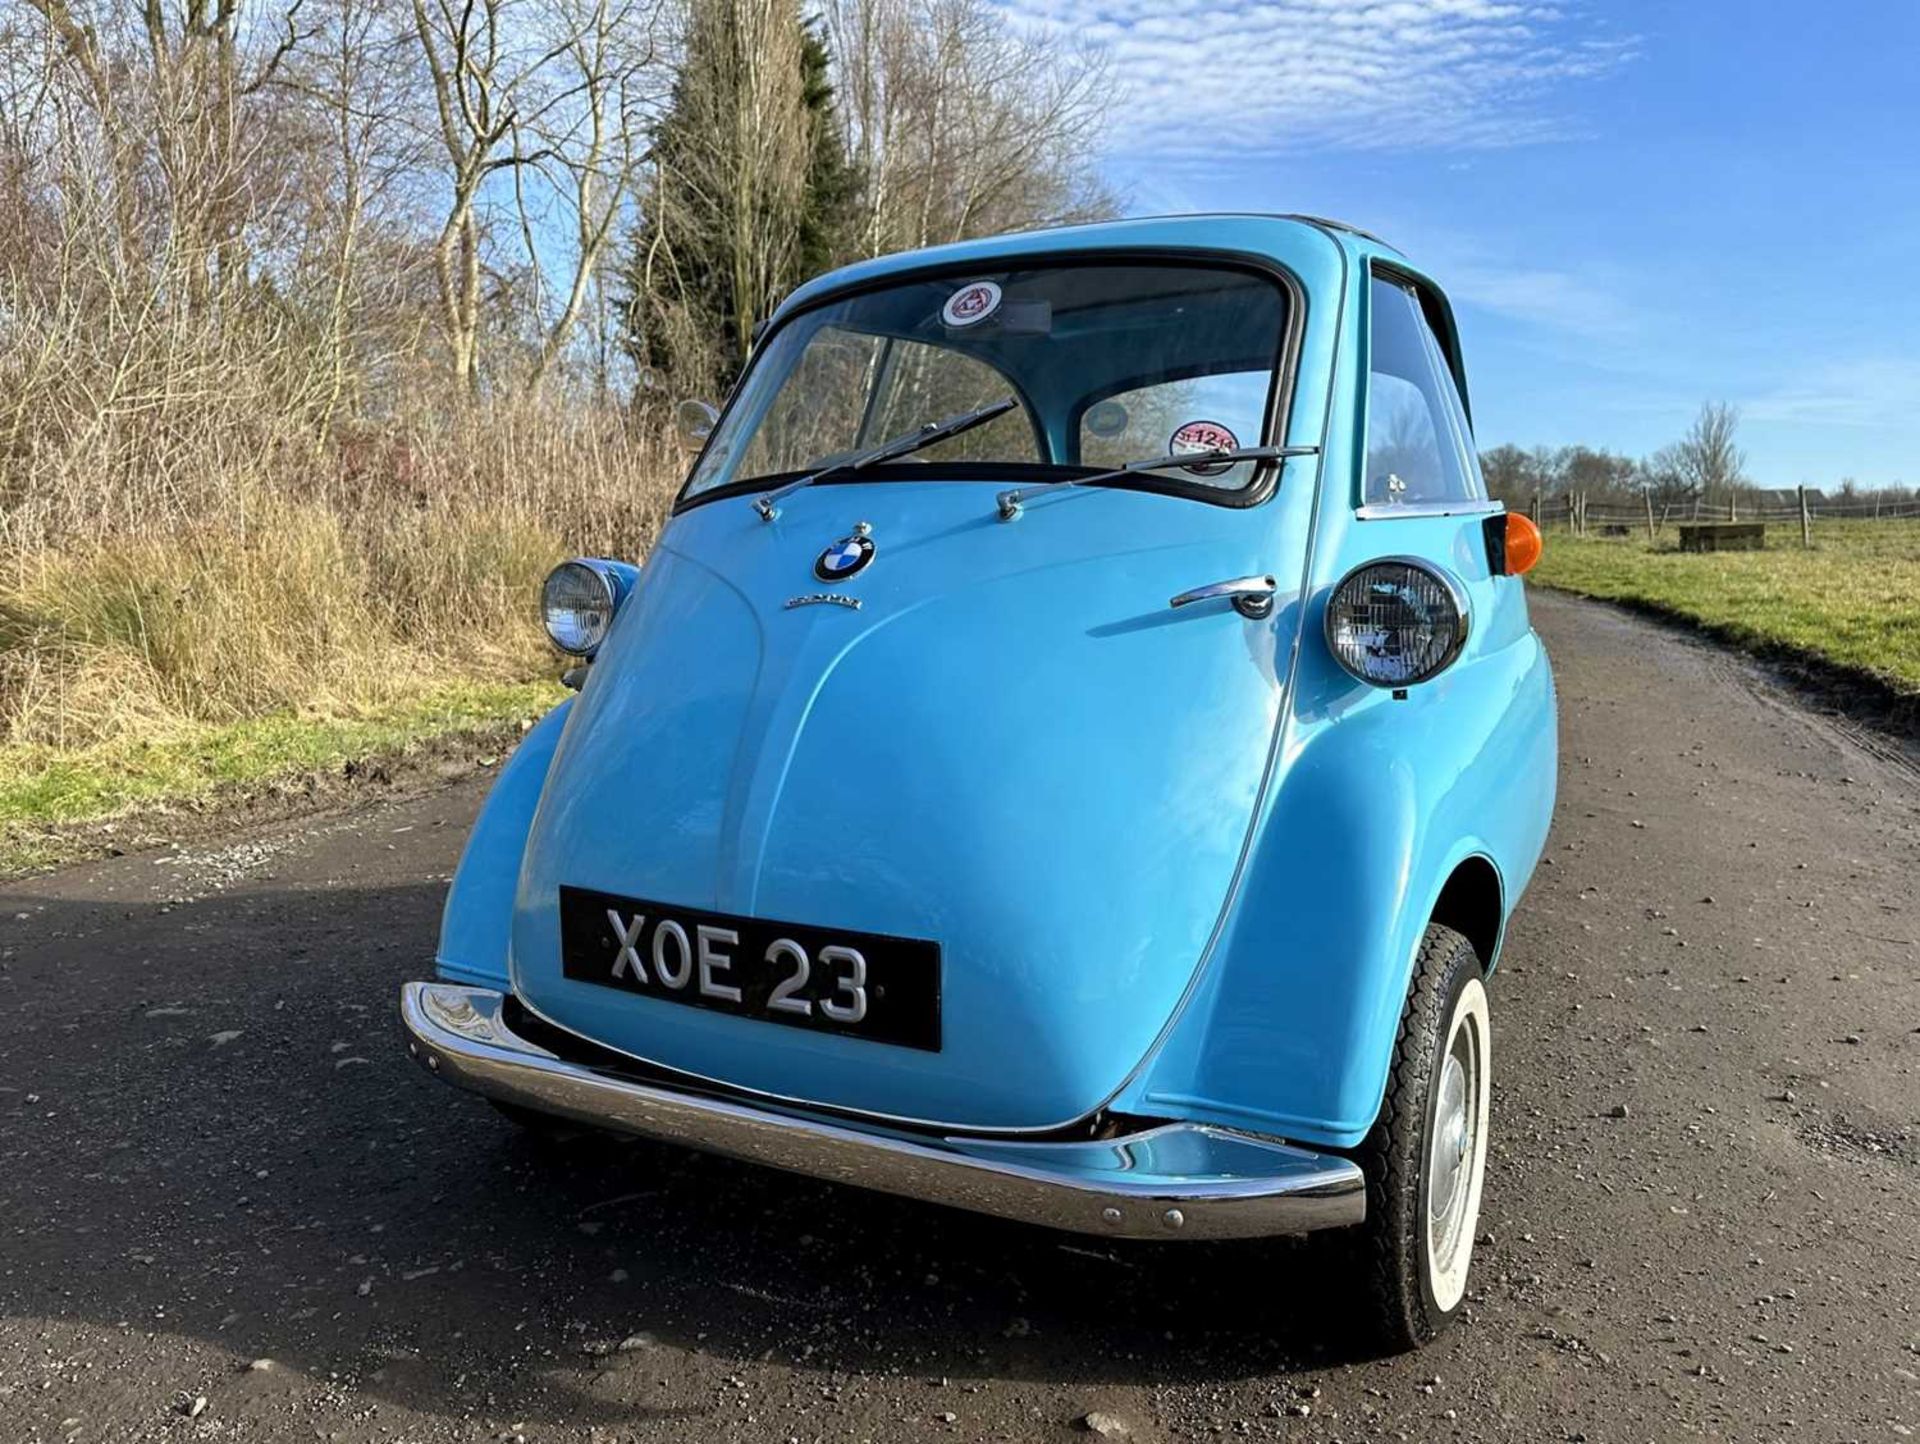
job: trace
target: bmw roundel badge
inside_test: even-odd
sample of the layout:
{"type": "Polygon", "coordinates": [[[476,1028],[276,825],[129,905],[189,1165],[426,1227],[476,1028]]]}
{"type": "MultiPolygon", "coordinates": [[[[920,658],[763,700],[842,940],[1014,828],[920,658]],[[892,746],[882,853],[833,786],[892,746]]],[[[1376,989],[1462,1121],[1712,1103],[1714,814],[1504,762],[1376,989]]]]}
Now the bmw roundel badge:
{"type": "Polygon", "coordinates": [[[814,574],[820,581],[829,583],[843,581],[859,573],[871,562],[875,553],[875,546],[863,526],[853,534],[833,543],[820,554],[814,565],[814,574]]]}

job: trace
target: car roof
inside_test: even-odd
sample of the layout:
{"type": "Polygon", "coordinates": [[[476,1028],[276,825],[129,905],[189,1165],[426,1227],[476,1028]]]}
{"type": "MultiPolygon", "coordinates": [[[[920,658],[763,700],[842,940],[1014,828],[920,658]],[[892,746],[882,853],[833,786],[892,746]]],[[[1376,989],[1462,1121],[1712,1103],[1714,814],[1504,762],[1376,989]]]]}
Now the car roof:
{"type": "Polygon", "coordinates": [[[1310,289],[1337,282],[1347,263],[1382,256],[1405,265],[1407,260],[1387,242],[1346,223],[1306,215],[1224,212],[1143,217],[1087,223],[1006,234],[882,256],[849,265],[810,280],[788,296],[776,314],[787,313],[841,287],[876,282],[894,274],[941,266],[998,263],[1021,258],[1086,251],[1168,248],[1261,256],[1287,265],[1310,289]]]}

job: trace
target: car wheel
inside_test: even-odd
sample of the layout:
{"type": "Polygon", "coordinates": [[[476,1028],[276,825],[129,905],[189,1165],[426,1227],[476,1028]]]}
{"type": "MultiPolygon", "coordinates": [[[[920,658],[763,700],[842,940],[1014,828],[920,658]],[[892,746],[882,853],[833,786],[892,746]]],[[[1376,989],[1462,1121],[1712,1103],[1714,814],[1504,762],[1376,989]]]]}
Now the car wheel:
{"type": "Polygon", "coordinates": [[[1482,965],[1471,944],[1453,929],[1435,925],[1425,933],[1398,1033],[1383,1107],[1359,1157],[1367,1179],[1366,1249],[1377,1341],[1390,1350],[1404,1350],[1431,1341],[1454,1319],[1464,1300],[1484,1181],[1490,1092],[1490,1018],[1482,965]]]}

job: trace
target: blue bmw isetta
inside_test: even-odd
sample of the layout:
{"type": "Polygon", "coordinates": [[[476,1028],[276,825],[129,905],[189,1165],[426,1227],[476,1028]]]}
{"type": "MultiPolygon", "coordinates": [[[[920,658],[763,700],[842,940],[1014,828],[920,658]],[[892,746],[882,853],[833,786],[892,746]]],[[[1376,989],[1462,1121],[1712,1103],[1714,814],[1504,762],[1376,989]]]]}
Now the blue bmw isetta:
{"type": "Polygon", "coordinates": [[[542,720],[503,767],[451,884],[433,979],[405,985],[401,1009],[418,1060],[532,1126],[564,1121],[664,1139],[799,1172],[1099,1236],[1192,1241],[1349,1229],[1386,1347],[1430,1340],[1462,1307],[1487,1155],[1491,1038],[1486,978],[1545,841],[1556,783],[1555,691],[1518,576],[1539,553],[1539,532],[1489,499],[1477,464],[1455,325],[1442,291],[1391,247],[1348,227],[1306,217],[1210,216],[1142,220],[1012,236],[863,262],[805,284],[779,307],[723,413],[703,412],[704,445],[645,567],[594,559],[564,563],[547,581],[544,616],[580,694],[542,720]]]}

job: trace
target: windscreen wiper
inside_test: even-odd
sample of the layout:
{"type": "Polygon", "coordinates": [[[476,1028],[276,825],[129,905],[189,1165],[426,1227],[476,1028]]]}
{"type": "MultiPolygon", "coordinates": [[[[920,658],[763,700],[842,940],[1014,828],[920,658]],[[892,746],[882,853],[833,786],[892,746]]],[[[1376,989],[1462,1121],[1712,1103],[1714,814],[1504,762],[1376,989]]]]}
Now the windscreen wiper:
{"type": "Polygon", "coordinates": [[[1015,408],[1020,403],[1010,395],[978,409],[953,416],[941,421],[925,423],[916,429],[874,447],[821,467],[757,498],[752,505],[764,522],[771,522],[779,515],[777,503],[784,498],[826,476],[859,471],[871,466],[902,457],[970,430],[1015,408]]]}
{"type": "Polygon", "coordinates": [[[1010,521],[1021,514],[1024,503],[1037,496],[1064,489],[1121,478],[1135,473],[1171,467],[1190,468],[1205,466],[1226,466],[1241,462],[1288,458],[1319,454],[1319,446],[1265,446],[1246,448],[1219,448],[1187,450],[1131,462],[1107,471],[1001,492],[997,499],[1000,520],[1010,521]]]}

